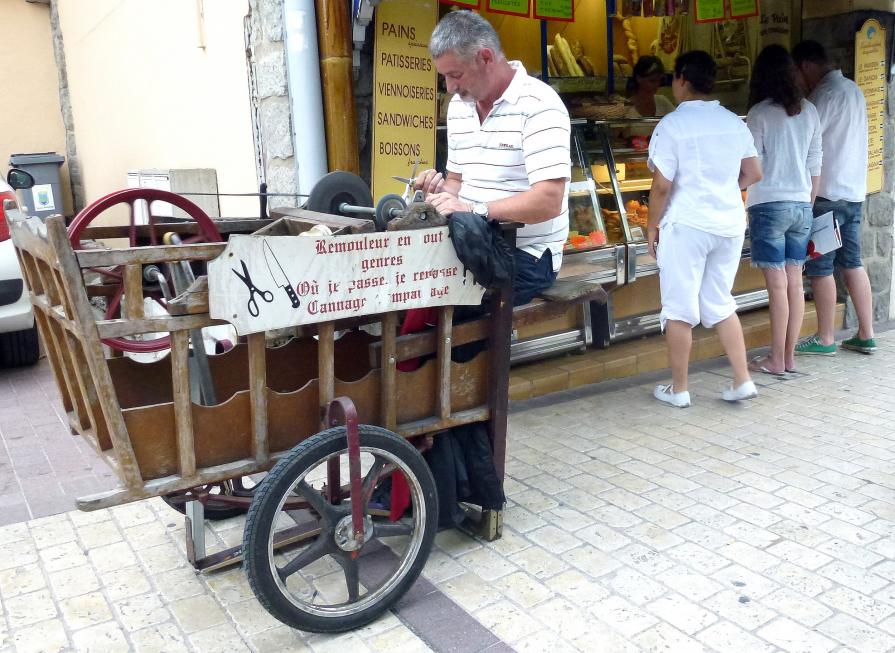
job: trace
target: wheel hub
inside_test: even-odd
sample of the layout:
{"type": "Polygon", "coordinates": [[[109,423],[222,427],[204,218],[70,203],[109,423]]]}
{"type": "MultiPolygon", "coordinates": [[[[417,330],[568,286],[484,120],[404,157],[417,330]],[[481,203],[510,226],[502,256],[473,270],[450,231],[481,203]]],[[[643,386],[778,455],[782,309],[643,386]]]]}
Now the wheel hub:
{"type": "Polygon", "coordinates": [[[355,537],[355,531],[352,522],[352,518],[350,514],[340,519],[335,528],[333,535],[336,545],[342,550],[351,552],[356,551],[363,547],[371,538],[373,534],[373,524],[371,516],[367,515],[364,516],[364,525],[363,542],[359,543],[355,537]]]}

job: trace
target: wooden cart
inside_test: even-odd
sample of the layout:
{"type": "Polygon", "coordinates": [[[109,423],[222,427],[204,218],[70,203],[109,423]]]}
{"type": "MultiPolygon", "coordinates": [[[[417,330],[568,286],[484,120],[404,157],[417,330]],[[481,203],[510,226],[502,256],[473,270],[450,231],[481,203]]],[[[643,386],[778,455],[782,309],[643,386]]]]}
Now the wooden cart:
{"type": "MultiPolygon", "coordinates": [[[[277,348],[268,348],[265,332],[249,334],[223,354],[206,356],[215,402],[196,402],[195,333],[215,324],[202,300],[167,302],[186,314],[151,315],[144,312],[144,298],[159,293],[153,274],[202,273],[206,263],[223,253],[225,242],[201,242],[204,225],[189,221],[170,226],[150,216],[147,225],[137,225],[133,217],[138,199],[173,200],[162,192],[141,189],[122,192],[88,207],[89,218],[115,204],[131,205],[131,223],[125,227],[99,227],[77,219],[68,231],[58,215],[44,222],[9,210],[11,233],[32,298],[36,321],[73,433],[85,438],[109,463],[122,483],[118,489],[77,499],[80,510],[94,510],[160,495],[187,509],[188,555],[197,568],[211,569],[242,559],[257,599],[278,619],[299,629],[328,632],[358,628],[383,612],[411,586],[423,567],[435,534],[438,508],[432,474],[421,455],[436,434],[455,426],[479,422],[488,425],[497,475],[503,479],[512,309],[509,287],[493,292],[487,318],[453,325],[453,306],[438,307],[438,328],[399,337],[399,313],[391,312],[301,327],[300,336],[277,348]],[[248,509],[243,546],[206,557],[202,540],[204,509],[218,518],[248,509]],[[159,360],[143,363],[116,350],[116,344],[144,334],[166,336],[159,360]],[[451,348],[484,341],[485,349],[465,364],[451,361],[451,348]],[[130,240],[120,249],[79,249],[91,237],[107,239],[118,236],[130,240]],[[402,480],[409,509],[395,516],[389,502],[402,480]],[[399,371],[398,362],[425,356],[432,359],[413,372],[399,371]],[[163,245],[161,231],[178,231],[185,244],[163,245]],[[106,311],[96,311],[97,298],[105,298],[106,311]],[[256,486],[245,480],[267,472],[256,486]]],[[[482,511],[482,534],[492,539],[500,535],[500,511],[482,511]]]]}

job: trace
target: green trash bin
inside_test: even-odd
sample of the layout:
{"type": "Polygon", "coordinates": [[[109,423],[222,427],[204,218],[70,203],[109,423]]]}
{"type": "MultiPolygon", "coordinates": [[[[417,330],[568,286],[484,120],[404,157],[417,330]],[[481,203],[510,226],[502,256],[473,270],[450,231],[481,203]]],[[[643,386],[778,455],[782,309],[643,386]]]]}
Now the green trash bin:
{"type": "Polygon", "coordinates": [[[31,174],[35,182],[32,188],[22,193],[24,198],[28,214],[43,217],[64,213],[60,184],[60,167],[66,158],[54,152],[40,153],[12,154],[9,161],[10,166],[22,169],[31,174]]]}

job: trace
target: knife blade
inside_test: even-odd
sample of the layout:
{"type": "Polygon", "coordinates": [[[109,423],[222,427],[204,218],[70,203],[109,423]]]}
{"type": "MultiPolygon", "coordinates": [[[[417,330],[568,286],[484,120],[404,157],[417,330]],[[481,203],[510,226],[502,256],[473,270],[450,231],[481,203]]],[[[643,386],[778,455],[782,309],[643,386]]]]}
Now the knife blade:
{"type": "Polygon", "coordinates": [[[301,305],[296,293],[277,258],[274,254],[268,242],[265,240],[262,245],[265,261],[274,284],[284,289],[290,301],[293,308],[297,308],[301,305]]]}

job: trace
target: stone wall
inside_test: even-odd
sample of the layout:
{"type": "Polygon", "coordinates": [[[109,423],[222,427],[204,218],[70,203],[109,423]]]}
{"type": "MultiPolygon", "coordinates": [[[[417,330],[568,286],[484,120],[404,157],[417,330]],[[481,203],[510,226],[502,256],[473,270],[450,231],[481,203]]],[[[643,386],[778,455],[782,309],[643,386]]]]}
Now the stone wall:
{"type": "MultiPolygon", "coordinates": [[[[297,192],[297,181],[292,136],[291,114],[287,85],[282,0],[249,0],[249,14],[246,21],[247,52],[253,109],[253,116],[259,181],[266,181],[269,193],[280,193],[293,194],[297,192]]],[[[295,206],[302,201],[294,197],[277,197],[270,202],[276,206],[295,206]]]]}
{"type": "MultiPolygon", "coordinates": [[[[889,320],[894,307],[891,302],[893,269],[893,239],[895,216],[895,117],[890,112],[885,123],[884,176],[882,192],[867,197],[864,206],[862,237],[863,261],[869,276],[873,293],[874,320],[889,320]]],[[[880,12],[860,11],[825,18],[805,20],[802,27],[804,38],[815,40],[823,44],[836,65],[850,78],[854,78],[854,57],[855,35],[867,18],[876,18],[888,31],[890,45],[895,25],[895,16],[880,12]]],[[[847,301],[846,326],[850,327],[857,324],[853,306],[847,301]]],[[[888,106],[895,107],[895,78],[888,84],[888,106]]],[[[846,295],[838,278],[841,299],[846,295]]]]}

